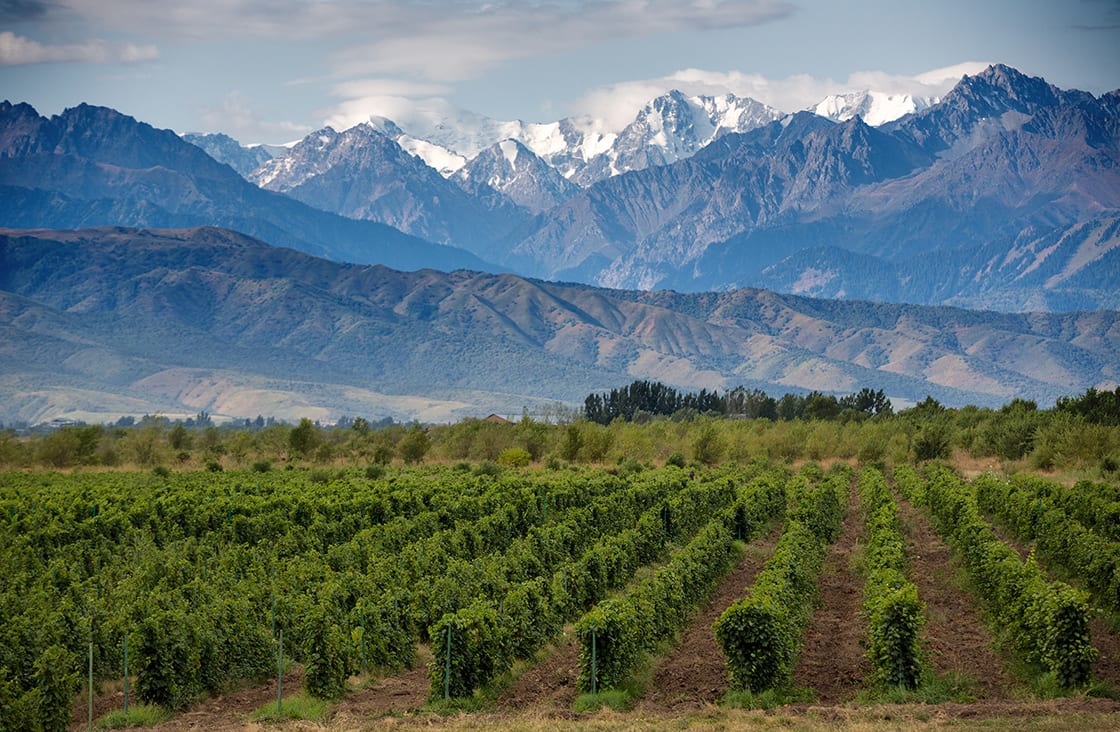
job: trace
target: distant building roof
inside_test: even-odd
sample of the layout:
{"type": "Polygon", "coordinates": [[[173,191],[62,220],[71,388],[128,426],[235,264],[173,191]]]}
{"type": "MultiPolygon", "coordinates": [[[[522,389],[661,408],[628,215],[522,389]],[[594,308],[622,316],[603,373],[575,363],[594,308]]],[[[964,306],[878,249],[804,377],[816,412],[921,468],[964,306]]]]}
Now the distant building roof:
{"type": "Polygon", "coordinates": [[[494,413],[492,413],[482,420],[484,421],[501,424],[508,424],[510,421],[494,413]]]}

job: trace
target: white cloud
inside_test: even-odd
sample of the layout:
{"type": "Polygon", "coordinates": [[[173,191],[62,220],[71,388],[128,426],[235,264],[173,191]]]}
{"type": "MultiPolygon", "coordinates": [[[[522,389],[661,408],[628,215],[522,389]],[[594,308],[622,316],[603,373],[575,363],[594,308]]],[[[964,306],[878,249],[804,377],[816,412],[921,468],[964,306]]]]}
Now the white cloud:
{"type": "Polygon", "coordinates": [[[243,143],[284,143],[301,138],[311,131],[311,127],[287,121],[278,122],[265,120],[252,108],[252,100],[238,91],[231,91],[225,95],[219,108],[203,109],[198,116],[202,132],[221,132],[231,135],[243,143]]]}
{"type": "Polygon", "coordinates": [[[378,97],[382,96],[395,97],[428,97],[449,94],[452,90],[448,85],[421,82],[414,82],[398,79],[375,78],[352,80],[335,84],[332,89],[332,94],[337,97],[344,98],[378,97]]]}
{"type": "Polygon", "coordinates": [[[757,25],[789,16],[795,8],[784,0],[556,0],[529,2],[522,0],[425,0],[316,0],[196,0],[184,3],[164,3],[147,0],[68,0],[65,9],[97,27],[187,40],[240,39],[251,38],[292,41],[329,39],[339,48],[334,57],[340,76],[405,74],[438,81],[465,80],[508,61],[675,31],[725,29],[757,25]]]}
{"type": "Polygon", "coordinates": [[[770,0],[576,0],[564,3],[499,2],[482,5],[470,3],[426,3],[421,6],[428,14],[420,23],[416,17],[398,27],[394,33],[373,33],[368,41],[338,53],[335,59],[341,74],[413,74],[440,81],[469,79],[510,60],[540,56],[610,42],[677,31],[723,29],[758,25],[788,16],[793,11],[789,3],[770,0]]]}
{"type": "Polygon", "coordinates": [[[755,99],[782,111],[791,112],[806,109],[829,95],[868,89],[894,94],[910,94],[914,96],[944,96],[964,74],[974,74],[987,67],[987,63],[967,62],[910,76],[876,71],[855,72],[842,81],[802,74],[776,79],[737,71],[721,72],[698,69],[684,69],[661,78],[623,82],[589,91],[573,104],[573,112],[604,119],[610,129],[617,130],[633,119],[636,110],[651,99],[675,88],[691,95],[720,95],[730,93],[755,99]]]}
{"type": "Polygon", "coordinates": [[[442,97],[425,97],[421,98],[389,95],[373,95],[345,100],[327,112],[325,124],[337,130],[344,130],[379,116],[392,120],[404,129],[426,129],[450,120],[476,116],[457,108],[442,97]]]}
{"type": "Polygon", "coordinates": [[[91,40],[78,43],[58,45],[45,45],[33,39],[18,35],[9,31],[2,31],[0,35],[0,65],[23,65],[53,63],[131,63],[155,60],[159,58],[158,48],[153,45],[113,44],[100,40],[91,40]]]}

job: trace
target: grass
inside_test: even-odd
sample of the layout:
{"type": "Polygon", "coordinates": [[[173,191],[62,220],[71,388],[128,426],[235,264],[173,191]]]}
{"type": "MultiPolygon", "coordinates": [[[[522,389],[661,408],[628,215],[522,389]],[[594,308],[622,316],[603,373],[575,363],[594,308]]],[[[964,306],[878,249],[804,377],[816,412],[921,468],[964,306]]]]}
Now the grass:
{"type": "Polygon", "coordinates": [[[937,704],[945,702],[951,702],[964,704],[974,702],[978,698],[974,690],[974,681],[966,675],[958,672],[948,672],[941,674],[926,673],[922,679],[921,684],[915,689],[906,689],[898,686],[866,690],[858,696],[859,703],[911,704],[937,704]]]}
{"type": "Polygon", "coordinates": [[[766,710],[797,703],[806,703],[815,701],[815,696],[812,690],[798,687],[783,687],[754,692],[747,690],[731,689],[726,692],[721,702],[722,706],[739,709],[766,710]]]}
{"type": "Polygon", "coordinates": [[[301,691],[282,699],[279,712],[275,701],[270,701],[252,714],[251,719],[255,721],[274,722],[293,720],[304,720],[318,722],[326,721],[333,707],[333,702],[314,698],[301,691]]]}
{"type": "Polygon", "coordinates": [[[111,711],[100,718],[96,726],[100,729],[117,729],[135,727],[145,727],[152,726],[168,720],[172,714],[163,708],[156,705],[131,705],[127,712],[121,709],[111,711]]]}
{"type": "Polygon", "coordinates": [[[608,689],[595,693],[583,693],[578,696],[573,704],[573,710],[580,713],[597,711],[605,707],[619,712],[628,711],[633,705],[634,698],[630,692],[624,689],[608,689]]]}

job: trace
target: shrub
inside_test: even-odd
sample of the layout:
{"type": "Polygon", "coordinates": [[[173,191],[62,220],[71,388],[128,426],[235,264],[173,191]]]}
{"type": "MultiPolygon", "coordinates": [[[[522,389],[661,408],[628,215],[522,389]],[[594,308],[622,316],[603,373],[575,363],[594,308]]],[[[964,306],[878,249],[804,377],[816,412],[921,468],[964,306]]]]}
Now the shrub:
{"type": "Polygon", "coordinates": [[[480,688],[511,664],[511,648],[509,632],[500,619],[496,610],[487,603],[479,601],[452,614],[447,614],[428,630],[435,659],[429,670],[432,698],[441,698],[445,690],[451,698],[471,697],[476,688],[480,688]]]}
{"type": "Polygon", "coordinates": [[[523,467],[528,465],[531,461],[531,455],[526,449],[518,447],[512,447],[502,450],[498,457],[497,461],[500,465],[512,467],[523,467]]]}
{"type": "Polygon", "coordinates": [[[301,632],[305,670],[304,685],[310,695],[321,699],[336,699],[344,695],[346,680],[351,669],[346,635],[326,608],[320,606],[312,609],[302,625],[301,632]]]}

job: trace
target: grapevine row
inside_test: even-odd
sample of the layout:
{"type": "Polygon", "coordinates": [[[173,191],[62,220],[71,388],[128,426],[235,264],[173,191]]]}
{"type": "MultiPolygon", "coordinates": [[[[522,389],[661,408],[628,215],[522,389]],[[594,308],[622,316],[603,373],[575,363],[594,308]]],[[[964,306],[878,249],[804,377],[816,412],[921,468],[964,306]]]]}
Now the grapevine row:
{"type": "Polygon", "coordinates": [[[1041,664],[1062,686],[1071,687],[1086,683],[1090,676],[1090,664],[1098,655],[1090,642],[1087,595],[1060,582],[1047,582],[1034,559],[1022,561],[1016,552],[999,539],[981,515],[974,492],[964,481],[943,467],[933,467],[924,486],[911,468],[901,467],[895,470],[900,490],[928,506],[933,517],[935,529],[949,540],[962,555],[965,565],[996,624],[1006,630],[1014,647],[1030,662],[1041,664]]]}
{"type": "Polygon", "coordinates": [[[864,467],[859,477],[858,488],[864,512],[868,535],[865,557],[867,576],[863,606],[868,625],[868,654],[875,680],[881,684],[912,689],[917,687],[922,673],[919,633],[923,622],[924,605],[919,600],[917,586],[907,579],[905,545],[894,499],[882,473],[873,467],[864,467]]]}
{"type": "MultiPolygon", "coordinates": [[[[627,581],[639,567],[663,555],[672,537],[689,537],[717,507],[733,502],[735,491],[731,480],[720,479],[689,485],[630,522],[632,528],[614,530],[595,521],[600,531],[569,547],[567,561],[561,564],[536,562],[541,573],[512,586],[484,586],[457,610],[444,615],[429,631],[436,658],[431,670],[432,695],[468,696],[509,668],[514,658],[530,658],[541,645],[559,633],[564,621],[604,597],[606,593],[627,581]]],[[[500,573],[500,558],[493,564],[500,573]]]]}
{"type": "Polygon", "coordinates": [[[642,658],[679,629],[692,609],[707,595],[740,555],[735,543],[738,535],[749,541],[757,536],[769,522],[783,515],[785,507],[785,495],[781,482],[773,478],[761,478],[748,485],[733,505],[721,511],[682,549],[674,554],[668,563],[619,598],[606,600],[598,604],[577,623],[575,630],[580,643],[579,689],[589,692],[617,686],[633,673],[642,658]]]}
{"type": "Polygon", "coordinates": [[[729,607],[714,624],[714,632],[726,657],[732,688],[760,691],[787,683],[800,648],[802,634],[810,619],[817,592],[816,580],[821,570],[826,548],[837,537],[852,474],[844,465],[816,485],[802,484],[789,491],[790,507],[782,534],[771,557],[764,566],[746,596],[729,607]]]}
{"type": "Polygon", "coordinates": [[[1120,545],[1085,527],[1081,522],[1070,517],[1059,507],[1062,503],[1051,498],[1061,487],[1043,479],[1016,476],[1009,481],[983,474],[973,482],[978,503],[981,509],[995,516],[1021,540],[1034,541],[1042,557],[1063,567],[1074,576],[1079,578],[1104,607],[1120,612],[1120,545]]]}

